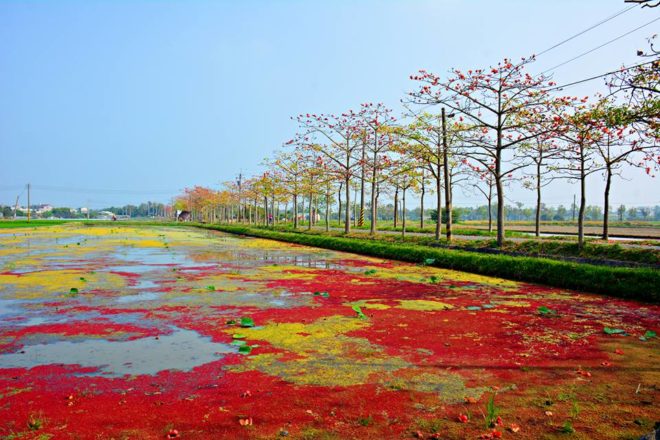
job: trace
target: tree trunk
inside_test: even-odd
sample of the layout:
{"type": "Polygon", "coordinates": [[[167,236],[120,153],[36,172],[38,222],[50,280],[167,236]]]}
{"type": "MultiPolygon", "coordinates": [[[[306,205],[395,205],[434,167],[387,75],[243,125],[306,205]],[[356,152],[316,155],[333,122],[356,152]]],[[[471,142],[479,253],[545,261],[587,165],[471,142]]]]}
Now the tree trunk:
{"type": "Polygon", "coordinates": [[[421,190],[420,207],[420,229],[422,229],[423,231],[424,225],[424,203],[425,191],[424,176],[422,176],[421,190]]]}
{"type": "Polygon", "coordinates": [[[603,239],[608,241],[609,235],[609,230],[608,232],[609,222],[609,198],[611,185],[612,173],[611,167],[608,163],[606,173],[606,184],[604,196],[604,208],[603,231],[603,239]]]}
{"type": "Polygon", "coordinates": [[[497,200],[498,204],[497,209],[497,243],[498,247],[502,247],[504,240],[504,205],[505,201],[503,191],[503,185],[501,179],[499,176],[496,180],[497,200]]]}
{"type": "Polygon", "coordinates": [[[344,233],[349,235],[351,226],[350,223],[350,176],[347,170],[347,174],[344,181],[345,187],[346,204],[345,215],[345,222],[344,233]]]}
{"type": "Polygon", "coordinates": [[[398,208],[399,210],[398,197],[399,189],[398,184],[396,187],[395,185],[394,205],[394,210],[393,225],[395,229],[396,229],[398,222],[398,208]]]}
{"type": "Polygon", "coordinates": [[[326,190],[326,196],[325,200],[326,204],[325,211],[325,231],[329,233],[329,222],[330,214],[329,216],[330,206],[330,191],[328,187],[326,190]]]}
{"type": "Polygon", "coordinates": [[[298,229],[298,199],[297,194],[293,194],[293,219],[294,229],[298,229]]]}
{"type": "Polygon", "coordinates": [[[447,215],[446,224],[446,236],[448,243],[452,238],[452,208],[451,185],[448,157],[448,147],[446,127],[446,119],[445,110],[443,106],[442,111],[442,123],[443,145],[443,166],[445,186],[445,203],[447,215]]]}
{"type": "Polygon", "coordinates": [[[309,199],[308,214],[309,218],[307,230],[311,230],[312,226],[312,216],[313,206],[312,193],[309,194],[309,199]]]}
{"type": "Polygon", "coordinates": [[[341,224],[342,208],[342,202],[341,193],[342,195],[343,182],[341,182],[339,187],[338,194],[338,222],[339,226],[341,224]]]}
{"type": "Polygon", "coordinates": [[[317,224],[317,216],[319,216],[319,197],[317,194],[314,198],[315,203],[314,208],[313,225],[316,226],[317,224]]]}
{"type": "Polygon", "coordinates": [[[442,200],[441,174],[441,166],[440,162],[437,163],[436,184],[436,197],[437,215],[437,219],[435,233],[435,239],[440,240],[442,221],[441,215],[442,211],[442,200]]]}
{"type": "Polygon", "coordinates": [[[535,235],[537,238],[540,237],[540,227],[541,205],[541,163],[540,160],[537,164],[537,183],[536,187],[537,193],[536,209],[535,222],[535,235]]]}
{"type": "Polygon", "coordinates": [[[377,223],[376,218],[376,205],[375,201],[376,195],[376,182],[377,178],[376,163],[377,157],[374,151],[373,166],[371,184],[371,214],[370,235],[375,235],[377,223]]]}
{"type": "Polygon", "coordinates": [[[402,237],[405,237],[406,229],[406,188],[404,187],[402,191],[402,237]]]}
{"type": "Polygon", "coordinates": [[[584,167],[584,160],[582,148],[581,146],[580,182],[580,188],[581,194],[580,201],[580,205],[578,217],[578,246],[581,251],[584,244],[584,215],[586,204],[586,196],[585,192],[586,188],[586,179],[584,167]]]}
{"type": "MultiPolygon", "coordinates": [[[[268,216],[268,201],[267,196],[264,196],[264,222],[265,226],[267,226],[269,225],[268,216]]],[[[233,218],[233,214],[232,212],[232,216],[233,218]]]]}

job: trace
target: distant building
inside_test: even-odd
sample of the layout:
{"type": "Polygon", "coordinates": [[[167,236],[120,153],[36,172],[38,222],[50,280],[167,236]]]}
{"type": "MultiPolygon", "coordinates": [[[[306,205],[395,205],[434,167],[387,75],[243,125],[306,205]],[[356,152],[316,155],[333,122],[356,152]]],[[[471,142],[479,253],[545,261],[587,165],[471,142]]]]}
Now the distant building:
{"type": "Polygon", "coordinates": [[[53,206],[48,204],[43,204],[41,205],[36,205],[32,206],[32,210],[37,214],[42,214],[53,210],[53,206]]]}

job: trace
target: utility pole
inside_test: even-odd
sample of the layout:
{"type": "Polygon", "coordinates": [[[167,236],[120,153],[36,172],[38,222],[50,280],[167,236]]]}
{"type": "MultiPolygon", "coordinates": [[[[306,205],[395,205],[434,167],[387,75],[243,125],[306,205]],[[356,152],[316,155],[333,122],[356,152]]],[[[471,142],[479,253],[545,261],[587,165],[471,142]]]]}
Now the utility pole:
{"type": "Polygon", "coordinates": [[[358,221],[358,226],[362,227],[364,223],[365,191],[365,175],[366,153],[366,130],[363,135],[362,144],[361,171],[361,186],[360,190],[361,192],[359,220],[358,221]]]}
{"type": "MultiPolygon", "coordinates": [[[[447,141],[446,118],[445,108],[441,108],[442,125],[443,147],[443,163],[445,187],[445,202],[447,214],[446,227],[446,235],[447,241],[451,241],[452,237],[452,196],[448,157],[448,145],[447,141]]],[[[441,212],[438,212],[438,215],[441,219],[441,212]]],[[[448,116],[453,118],[453,113],[448,116]]]]}
{"type": "Polygon", "coordinates": [[[19,199],[20,195],[16,197],[15,207],[14,212],[14,219],[16,219],[18,206],[19,199]]]}
{"type": "Polygon", "coordinates": [[[27,185],[27,222],[30,222],[31,215],[30,208],[30,192],[31,186],[29,182],[27,185]]]}
{"type": "Polygon", "coordinates": [[[243,222],[243,213],[241,210],[241,188],[243,181],[243,173],[238,173],[238,222],[241,223],[243,222]]]}

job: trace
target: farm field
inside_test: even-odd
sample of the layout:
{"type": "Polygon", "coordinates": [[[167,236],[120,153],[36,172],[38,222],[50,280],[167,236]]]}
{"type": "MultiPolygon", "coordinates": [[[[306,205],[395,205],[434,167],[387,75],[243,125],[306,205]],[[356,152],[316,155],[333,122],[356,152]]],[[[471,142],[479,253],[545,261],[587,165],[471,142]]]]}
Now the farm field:
{"type": "Polygon", "coordinates": [[[657,420],[660,376],[659,306],[429,267],[191,228],[72,224],[0,230],[0,438],[106,439],[219,438],[237,439],[296,438],[304,439],[387,438],[635,439],[650,431],[657,420]]]}
{"type": "MultiPolygon", "coordinates": [[[[608,233],[612,236],[639,238],[645,238],[656,239],[660,238],[660,227],[653,225],[644,226],[637,225],[633,226],[611,226],[608,233]]],[[[541,233],[550,234],[577,234],[577,226],[573,225],[541,224],[541,233]]],[[[533,224],[519,224],[513,223],[507,225],[507,229],[511,231],[526,232],[534,232],[535,228],[533,224]]],[[[585,225],[585,234],[592,235],[598,235],[602,234],[602,225],[585,225]]],[[[461,224],[460,228],[471,229],[487,230],[487,225],[479,224],[461,224]]]]}

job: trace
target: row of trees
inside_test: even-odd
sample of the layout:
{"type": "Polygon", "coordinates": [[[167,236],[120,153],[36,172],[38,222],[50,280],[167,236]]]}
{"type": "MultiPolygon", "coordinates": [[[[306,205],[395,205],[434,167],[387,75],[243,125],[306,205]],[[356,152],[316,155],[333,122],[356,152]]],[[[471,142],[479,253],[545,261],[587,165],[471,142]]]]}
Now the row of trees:
{"type": "MultiPolygon", "coordinates": [[[[501,245],[504,239],[506,191],[515,180],[536,192],[536,233],[542,216],[542,189],[555,179],[569,179],[579,184],[578,238],[583,244],[587,177],[600,172],[605,178],[603,236],[607,240],[610,208],[609,197],[615,177],[632,168],[640,168],[651,176],[660,163],[660,58],[651,41],[650,51],[638,53],[645,61],[606,77],[606,91],[593,97],[564,96],[562,88],[545,75],[532,75],[525,70],[535,57],[514,62],[507,59],[487,69],[466,70],[452,69],[445,78],[424,70],[410,77],[413,82],[412,91],[403,99],[405,111],[399,118],[384,103],[368,103],[339,114],[307,113],[294,117],[298,127],[294,136],[272,157],[263,161],[267,171],[251,178],[227,183],[221,192],[199,187],[189,189],[176,200],[179,208],[190,208],[196,217],[214,221],[236,221],[268,224],[278,221],[280,205],[291,206],[293,227],[299,227],[300,209],[305,209],[309,228],[319,219],[322,211],[328,228],[331,208],[336,196],[339,215],[348,234],[351,229],[351,208],[353,199],[360,197],[355,223],[363,225],[367,209],[371,234],[376,233],[379,206],[386,197],[403,209],[394,211],[395,222],[400,221],[405,235],[407,198],[412,191],[421,195],[423,216],[425,195],[435,193],[436,207],[443,207],[449,214],[446,220],[447,239],[451,241],[453,192],[456,185],[470,185],[482,193],[496,213],[497,241],[501,245]]],[[[442,221],[436,222],[436,238],[440,238],[442,221]]]]}

